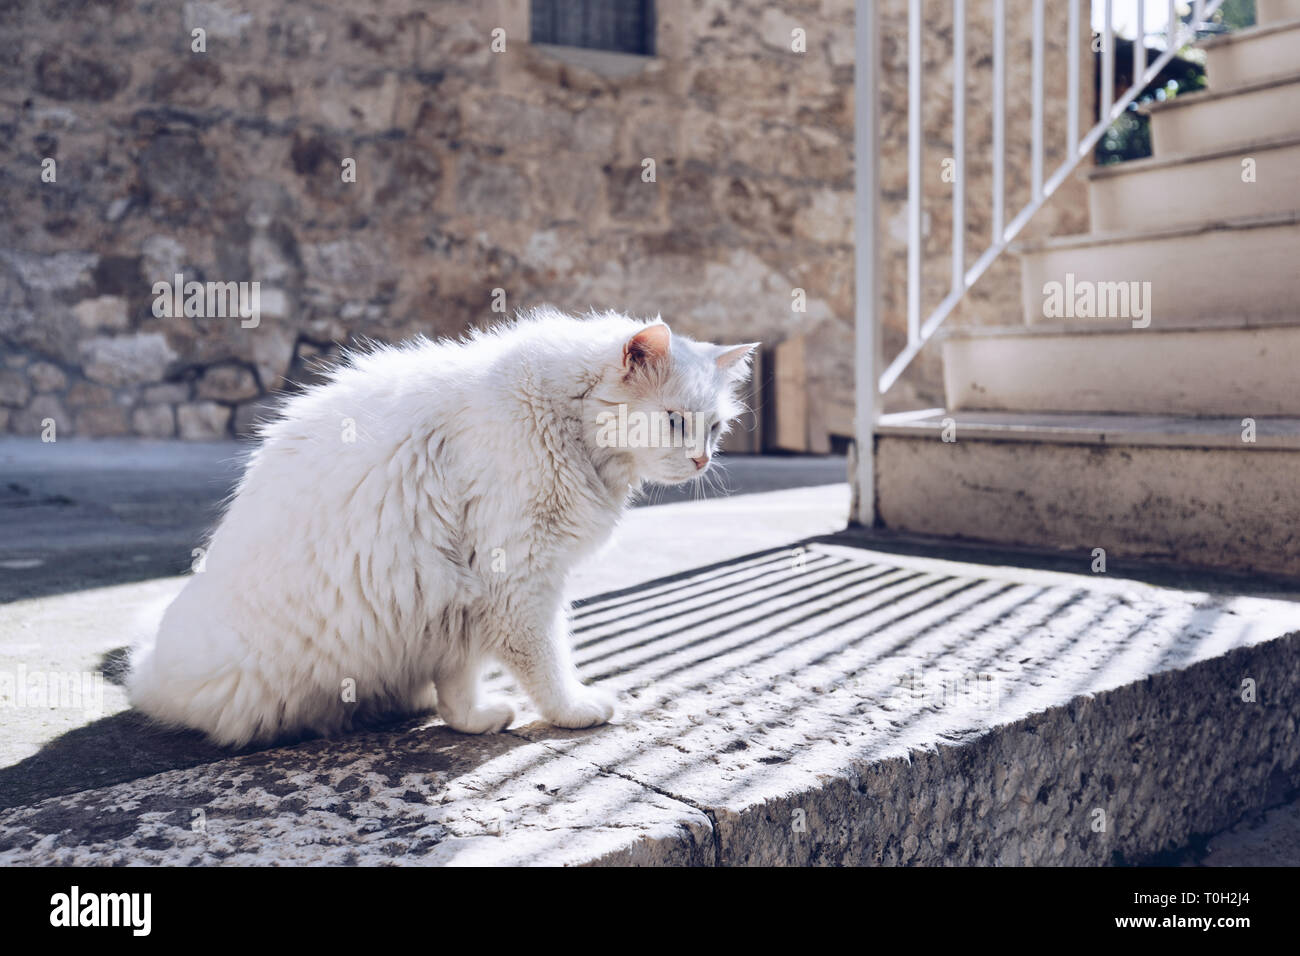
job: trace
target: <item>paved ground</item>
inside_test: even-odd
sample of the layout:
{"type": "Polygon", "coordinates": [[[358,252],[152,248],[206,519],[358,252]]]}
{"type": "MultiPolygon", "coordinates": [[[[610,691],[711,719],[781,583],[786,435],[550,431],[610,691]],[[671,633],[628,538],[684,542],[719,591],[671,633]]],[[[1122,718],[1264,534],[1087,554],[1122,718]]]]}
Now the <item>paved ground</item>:
{"type": "MultiPolygon", "coordinates": [[[[239,476],[247,446],[233,442],[192,443],[131,440],[67,440],[47,444],[31,439],[0,437],[0,602],[85,588],[183,574],[189,567],[192,549],[199,546],[239,476]]],[[[715,497],[720,489],[739,494],[844,482],[847,470],[843,458],[803,456],[779,457],[731,456],[709,484],[649,488],[641,504],[715,497]]]]}
{"type": "Polygon", "coordinates": [[[525,712],[507,735],[467,739],[424,717],[348,737],[232,756],[187,735],[156,731],[128,712],[114,675],[136,614],[172,596],[183,580],[141,573],[153,562],[179,562],[234,476],[229,446],[69,444],[58,459],[0,444],[0,474],[28,504],[6,505],[0,572],[11,592],[42,595],[0,605],[0,674],[109,675],[74,705],[18,707],[0,721],[0,862],[807,862],[1174,862],[1191,865],[1296,863],[1300,813],[1293,805],[1263,815],[1247,809],[1284,803],[1300,760],[1300,740],[1288,704],[1300,686],[1300,635],[1295,595],[1162,573],[1097,576],[1070,571],[1070,557],[1038,561],[980,548],[927,549],[912,542],[841,535],[849,499],[841,460],[735,460],[736,487],[797,486],[711,501],[674,503],[635,510],[608,549],[575,575],[577,654],[584,675],[618,690],[625,709],[616,724],[589,732],[556,732],[525,712]],[[1244,673],[1260,681],[1259,706],[1242,706],[1235,691],[1244,673]]]}
{"type": "Polygon", "coordinates": [[[1254,813],[1235,827],[1197,842],[1195,846],[1185,851],[1179,858],[1183,865],[1213,867],[1300,866],[1300,800],[1260,813],[1254,813]]]}

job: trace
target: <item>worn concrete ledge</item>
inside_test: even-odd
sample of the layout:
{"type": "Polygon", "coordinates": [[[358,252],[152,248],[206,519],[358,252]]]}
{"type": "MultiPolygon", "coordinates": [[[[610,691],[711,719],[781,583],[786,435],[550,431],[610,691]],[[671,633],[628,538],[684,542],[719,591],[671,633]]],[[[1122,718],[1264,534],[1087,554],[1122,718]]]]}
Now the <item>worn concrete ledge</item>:
{"type": "Polygon", "coordinates": [[[1225,329],[1202,328],[1179,331],[1164,329],[1153,336],[1135,335],[1133,330],[1099,330],[1043,334],[1030,325],[1019,335],[976,336],[945,339],[942,348],[945,397],[953,410],[996,410],[1031,413],[1047,412],[1189,416],[1236,416],[1237,441],[1240,445],[1242,417],[1300,417],[1300,391],[1294,383],[1294,370],[1300,358],[1300,324],[1225,329]]]}
{"type": "Polygon", "coordinates": [[[1242,442],[1242,417],[1090,412],[1064,412],[928,409],[885,415],[875,429],[878,436],[939,441],[951,421],[960,440],[969,439],[1004,442],[1039,442],[1075,445],[1152,447],[1254,451],[1273,450],[1300,451],[1300,417],[1260,416],[1256,421],[1256,442],[1242,442]]]}
{"type": "MultiPolygon", "coordinates": [[[[1300,689],[1300,607],[1288,598],[1162,587],[1126,579],[957,562],[813,542],[770,549],[585,600],[574,611],[575,645],[583,674],[619,692],[625,710],[614,724],[586,732],[555,731],[528,714],[507,734],[482,739],[455,735],[431,717],[329,741],[314,741],[231,757],[202,752],[188,735],[165,735],[194,765],[39,799],[34,794],[0,813],[0,863],[623,864],[1101,864],[1140,859],[1233,824],[1300,786],[1300,738],[1294,704],[1300,689]],[[1243,681],[1253,681],[1255,700],[1243,701],[1243,681]]],[[[107,766],[140,732],[134,714],[115,714],[58,738],[8,771],[30,777],[70,735],[107,766]]],[[[690,505],[672,520],[694,521],[690,505]]]]}
{"type": "Polygon", "coordinates": [[[1102,547],[1112,559],[1160,561],[1300,580],[1300,531],[1285,517],[1300,513],[1300,492],[1293,480],[1300,453],[1285,444],[1285,433],[1271,432],[1270,442],[1222,444],[1212,440],[1216,420],[1186,419],[1187,426],[1140,442],[1143,432],[1132,427],[1137,416],[1093,416],[1118,420],[1096,443],[1085,436],[1090,426],[1061,425],[1056,434],[1035,433],[1031,415],[1020,414],[1026,433],[993,427],[992,413],[957,414],[956,441],[941,441],[936,428],[877,429],[877,512],[882,525],[895,531],[1086,553],[1102,547]],[[966,419],[989,427],[962,428],[966,419]]]}

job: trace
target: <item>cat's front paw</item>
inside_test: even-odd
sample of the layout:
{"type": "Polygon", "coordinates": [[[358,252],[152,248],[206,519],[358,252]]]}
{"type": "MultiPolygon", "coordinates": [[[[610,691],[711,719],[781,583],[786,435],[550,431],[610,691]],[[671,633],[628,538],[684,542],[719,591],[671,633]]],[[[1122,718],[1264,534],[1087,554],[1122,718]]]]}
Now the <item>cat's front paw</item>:
{"type": "Polygon", "coordinates": [[[559,707],[544,715],[549,722],[558,727],[569,729],[583,729],[606,723],[612,718],[616,709],[616,698],[609,692],[597,687],[579,686],[559,707]]]}
{"type": "Polygon", "coordinates": [[[514,708],[506,702],[500,701],[476,706],[462,712],[456,712],[448,708],[444,711],[440,707],[439,714],[447,725],[453,729],[466,734],[481,734],[501,732],[516,718],[514,708]]]}

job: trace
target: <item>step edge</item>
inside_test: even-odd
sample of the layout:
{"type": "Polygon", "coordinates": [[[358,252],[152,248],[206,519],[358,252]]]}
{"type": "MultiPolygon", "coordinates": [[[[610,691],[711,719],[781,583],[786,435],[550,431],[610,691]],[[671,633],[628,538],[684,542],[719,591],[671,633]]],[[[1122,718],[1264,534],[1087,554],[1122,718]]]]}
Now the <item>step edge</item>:
{"type": "MultiPolygon", "coordinates": [[[[1131,334],[1134,330],[1130,320],[1100,319],[1071,322],[1046,322],[1023,325],[988,326],[942,329],[936,337],[939,341],[1025,337],[1131,334]]],[[[1257,331],[1294,328],[1300,331],[1300,314],[1290,316],[1269,314],[1260,316],[1239,315],[1214,319],[1183,319],[1138,330],[1146,332],[1183,333],[1257,331]]]]}
{"type": "Polygon", "coordinates": [[[1195,47],[1206,51],[1240,42],[1245,42],[1276,33],[1300,30],[1300,19],[1293,18],[1272,23],[1256,24],[1221,34],[1204,38],[1194,43],[1195,47]]]}
{"type": "Polygon", "coordinates": [[[1090,167],[1081,171],[1082,178],[1089,181],[1102,181],[1130,174],[1139,174],[1165,168],[1188,165],[1235,157],[1247,152],[1258,152],[1300,146],[1300,132],[1252,140],[1226,146],[1221,146],[1198,152],[1183,153],[1165,157],[1152,156],[1130,161],[1090,167]]]}
{"type": "MultiPolygon", "coordinates": [[[[804,544],[838,545],[844,543],[883,553],[996,567],[1032,568],[1039,570],[1079,574],[1077,560],[1085,554],[1091,559],[1090,549],[1079,550],[1032,544],[1010,544],[963,537],[938,535],[881,527],[850,526],[845,529],[809,539],[804,544]]],[[[1286,575],[1269,575],[1160,559],[1134,557],[1125,561],[1124,572],[1112,571],[1114,577],[1162,587],[1189,588],[1206,592],[1288,600],[1300,603],[1300,580],[1286,575]]]]}
{"type": "Polygon", "coordinates": [[[1300,224],[1300,210],[1285,210],[1256,216],[1213,219],[1146,230],[1125,230],[1102,233],[1085,233],[1028,240],[1012,244],[1011,251],[1021,256],[1046,251],[1135,242],[1142,243],[1217,232],[1231,232],[1300,224]]]}
{"type": "Polygon", "coordinates": [[[1228,86],[1207,88],[1181,94],[1171,99],[1147,102],[1138,106],[1138,113],[1148,116],[1182,107],[1190,107],[1231,97],[1277,87],[1300,84],[1300,69],[1283,73],[1272,74],[1228,86]]]}
{"type": "MultiPolygon", "coordinates": [[[[1162,416],[1115,413],[1096,413],[1096,417],[1128,420],[1128,427],[1120,420],[1111,427],[1043,424],[1043,417],[1054,413],[990,411],[1003,416],[1025,418],[1025,423],[979,421],[981,409],[947,409],[943,416],[957,422],[962,440],[1084,445],[1217,450],[1231,449],[1258,452],[1300,453],[1300,429],[1295,435],[1264,434],[1260,424],[1281,421],[1300,423],[1297,417],[1256,417],[1256,442],[1248,445],[1241,442],[1241,419],[1224,417],[1162,416]],[[1144,421],[1215,421],[1231,427],[1231,431],[1199,432],[1158,431],[1152,428],[1134,428],[1131,423],[1144,421]]],[[[876,437],[884,437],[932,441],[942,430],[942,421],[889,422],[886,415],[874,428],[876,437]]]]}

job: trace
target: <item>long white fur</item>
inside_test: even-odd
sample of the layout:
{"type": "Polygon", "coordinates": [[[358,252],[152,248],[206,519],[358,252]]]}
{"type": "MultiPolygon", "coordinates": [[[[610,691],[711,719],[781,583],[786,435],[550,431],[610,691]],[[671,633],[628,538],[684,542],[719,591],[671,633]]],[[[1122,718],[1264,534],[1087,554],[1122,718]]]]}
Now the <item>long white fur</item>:
{"type": "Polygon", "coordinates": [[[209,543],[205,562],[166,611],[154,640],[136,650],[128,683],[131,703],[160,722],[199,729],[221,744],[238,746],[298,735],[335,733],[381,715],[436,709],[449,726],[468,733],[498,732],[515,718],[509,702],[482,698],[479,686],[484,665],[496,658],[510,669],[546,719],[560,727],[589,727],[612,718],[613,695],[580,683],[571,660],[563,588],[568,570],[604,543],[641,481],[682,482],[707,470],[680,448],[601,447],[595,418],[601,409],[702,412],[702,427],[719,422],[707,442],[709,458],[738,407],[731,391],[747,372],[749,347],[726,348],[672,335],[667,354],[646,355],[633,341],[668,342],[667,331],[612,313],[580,319],[541,309],[518,321],[459,341],[422,341],[356,354],[324,383],[287,400],[278,419],[264,427],[233,500],[209,543]]]}

